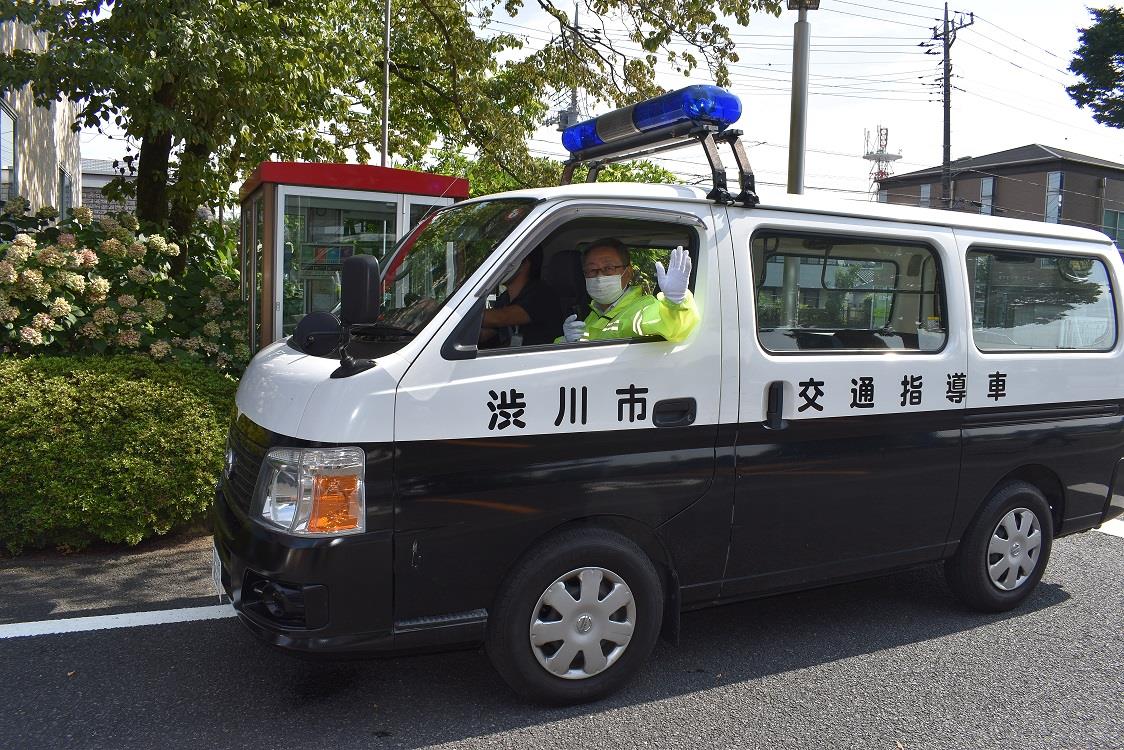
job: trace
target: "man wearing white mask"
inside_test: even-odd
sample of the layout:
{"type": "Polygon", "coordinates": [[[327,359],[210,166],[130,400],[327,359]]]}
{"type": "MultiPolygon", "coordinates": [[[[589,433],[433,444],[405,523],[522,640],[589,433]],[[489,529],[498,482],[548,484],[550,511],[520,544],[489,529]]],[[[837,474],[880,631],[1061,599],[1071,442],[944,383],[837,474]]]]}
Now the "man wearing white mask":
{"type": "Polygon", "coordinates": [[[669,341],[680,341],[686,338],[699,322],[698,310],[688,286],[691,272],[691,258],[681,245],[672,251],[666,269],[661,262],[656,262],[655,267],[660,293],[656,296],[646,293],[641,286],[632,284],[634,273],[628,248],[619,240],[607,238],[592,243],[583,253],[583,270],[587,290],[591,297],[591,311],[584,321],[572,315],[563,322],[563,336],[556,341],[572,342],[658,335],[669,341]]]}

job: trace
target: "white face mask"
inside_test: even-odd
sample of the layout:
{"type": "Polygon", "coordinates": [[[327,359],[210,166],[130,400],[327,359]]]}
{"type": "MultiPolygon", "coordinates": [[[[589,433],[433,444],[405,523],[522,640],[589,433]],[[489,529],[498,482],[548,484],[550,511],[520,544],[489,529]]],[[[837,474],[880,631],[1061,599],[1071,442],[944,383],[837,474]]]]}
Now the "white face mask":
{"type": "Polygon", "coordinates": [[[623,294],[622,279],[622,274],[608,276],[599,276],[591,278],[586,278],[585,282],[587,291],[592,299],[604,307],[616,301],[623,294]]]}

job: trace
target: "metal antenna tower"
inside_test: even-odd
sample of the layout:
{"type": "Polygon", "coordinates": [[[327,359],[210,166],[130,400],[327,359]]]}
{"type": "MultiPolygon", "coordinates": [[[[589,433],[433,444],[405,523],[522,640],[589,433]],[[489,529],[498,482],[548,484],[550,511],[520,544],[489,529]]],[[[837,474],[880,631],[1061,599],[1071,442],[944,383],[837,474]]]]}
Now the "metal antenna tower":
{"type": "Polygon", "coordinates": [[[888,140],[888,129],[879,125],[877,129],[877,150],[872,149],[871,142],[871,130],[865,130],[864,159],[873,162],[870,172],[871,192],[875,191],[875,185],[891,175],[892,173],[891,163],[901,158],[901,153],[895,154],[887,152],[888,140]]]}

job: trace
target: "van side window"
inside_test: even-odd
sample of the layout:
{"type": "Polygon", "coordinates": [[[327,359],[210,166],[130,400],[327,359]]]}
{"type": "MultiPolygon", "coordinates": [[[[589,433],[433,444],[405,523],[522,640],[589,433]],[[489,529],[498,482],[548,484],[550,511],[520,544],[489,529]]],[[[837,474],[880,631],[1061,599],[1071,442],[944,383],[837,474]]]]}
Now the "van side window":
{"type": "Polygon", "coordinates": [[[752,245],[758,336],[763,347],[771,352],[842,350],[852,351],[883,350],[936,351],[942,348],[947,337],[944,297],[939,263],[935,251],[923,244],[880,239],[796,233],[767,230],[754,235],[752,245]]]}
{"type": "MultiPolygon", "coordinates": [[[[693,265],[688,288],[693,291],[699,254],[699,237],[691,227],[679,224],[607,217],[585,217],[562,224],[519,257],[532,261],[513,260],[504,284],[490,291],[479,343],[480,349],[488,352],[505,351],[529,346],[566,343],[562,323],[570,315],[583,322],[593,315],[588,332],[570,344],[630,339],[641,341],[660,340],[658,336],[635,331],[625,326],[618,330],[606,325],[595,325],[614,318],[615,304],[603,308],[604,315],[594,315],[588,276],[592,272],[593,287],[612,277],[620,286],[620,309],[633,310],[660,291],[654,265],[658,261],[668,266],[670,251],[681,246],[689,253],[693,265]],[[623,256],[618,267],[600,256],[590,272],[585,253],[606,242],[612,243],[623,256]],[[514,307],[524,307],[524,314],[509,311],[514,307]],[[514,299],[509,291],[515,288],[514,299]]],[[[624,322],[632,321],[635,316],[630,314],[624,322]]]]}
{"type": "Polygon", "coordinates": [[[1112,292],[1106,267],[1099,258],[1041,254],[1000,250],[972,250],[966,256],[972,307],[973,338],[979,351],[1066,350],[1109,351],[1115,346],[1117,325],[1112,292]]]}

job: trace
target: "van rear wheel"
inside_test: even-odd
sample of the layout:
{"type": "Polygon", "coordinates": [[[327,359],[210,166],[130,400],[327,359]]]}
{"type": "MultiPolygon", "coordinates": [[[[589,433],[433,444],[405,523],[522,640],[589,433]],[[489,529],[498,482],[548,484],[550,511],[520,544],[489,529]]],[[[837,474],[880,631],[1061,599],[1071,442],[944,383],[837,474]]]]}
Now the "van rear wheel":
{"type": "Polygon", "coordinates": [[[618,689],[638,672],[652,650],[660,630],[664,600],[659,574],[645,553],[628,538],[607,530],[585,529],[565,532],[551,539],[525,557],[506,582],[488,622],[486,649],[494,667],[516,692],[537,703],[570,704],[596,700],[618,689]]]}
{"type": "Polygon", "coordinates": [[[1052,516],[1047,500],[1038,488],[1026,482],[1016,481],[1004,485],[995,492],[962,537],[957,553],[945,563],[946,578],[957,597],[973,609],[990,612],[999,612],[1013,609],[1029,596],[1043,575],[1052,547],[1052,516]]]}

